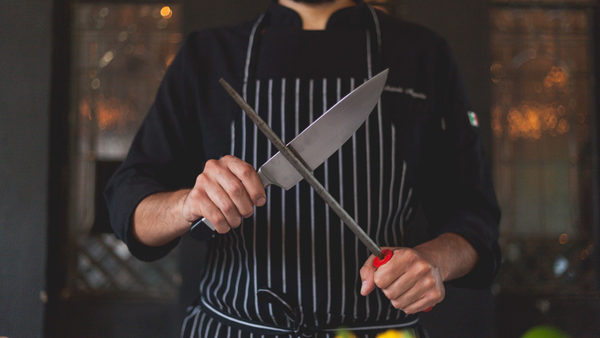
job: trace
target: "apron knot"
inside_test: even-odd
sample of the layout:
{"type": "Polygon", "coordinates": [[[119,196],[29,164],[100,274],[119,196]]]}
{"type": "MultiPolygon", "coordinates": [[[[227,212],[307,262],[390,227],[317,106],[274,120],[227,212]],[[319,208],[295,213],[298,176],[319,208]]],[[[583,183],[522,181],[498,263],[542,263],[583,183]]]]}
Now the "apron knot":
{"type": "Polygon", "coordinates": [[[292,302],[286,294],[275,291],[269,288],[262,288],[257,291],[257,298],[274,305],[280,310],[282,310],[286,316],[292,323],[292,327],[295,337],[313,337],[315,333],[315,329],[306,326],[304,322],[304,317],[299,307],[292,302]]]}

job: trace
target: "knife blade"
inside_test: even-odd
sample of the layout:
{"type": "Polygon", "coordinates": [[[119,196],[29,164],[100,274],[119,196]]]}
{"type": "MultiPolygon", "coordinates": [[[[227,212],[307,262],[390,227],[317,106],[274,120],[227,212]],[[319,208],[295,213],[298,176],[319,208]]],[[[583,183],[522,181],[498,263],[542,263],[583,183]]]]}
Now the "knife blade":
{"type": "MultiPolygon", "coordinates": [[[[341,147],[356,131],[363,123],[376,105],[383,90],[387,78],[388,70],[384,70],[357,88],[347,95],[316,120],[288,144],[289,148],[296,154],[308,170],[314,170],[341,147]]],[[[280,151],[259,168],[258,173],[264,187],[271,185],[276,185],[288,190],[304,178],[280,151]]],[[[202,241],[208,240],[215,235],[214,226],[204,218],[193,223],[190,229],[193,238],[202,241]]]]}

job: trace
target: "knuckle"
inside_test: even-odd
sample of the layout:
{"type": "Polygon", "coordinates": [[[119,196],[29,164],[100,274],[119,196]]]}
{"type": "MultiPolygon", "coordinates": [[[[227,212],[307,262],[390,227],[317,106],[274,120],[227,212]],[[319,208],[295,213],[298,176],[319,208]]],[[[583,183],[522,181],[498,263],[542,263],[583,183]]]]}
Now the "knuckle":
{"type": "Polygon", "coordinates": [[[222,201],[221,209],[224,213],[229,214],[235,213],[237,210],[234,205],[234,204],[228,201],[224,201],[223,203],[222,201]]]}
{"type": "Polygon", "coordinates": [[[236,182],[235,182],[228,187],[227,191],[230,196],[236,198],[243,196],[244,190],[241,184],[236,182]]]}
{"type": "Polygon", "coordinates": [[[414,264],[416,269],[419,273],[424,273],[430,270],[430,265],[424,261],[421,260],[414,264]]]}
{"type": "Polygon", "coordinates": [[[413,259],[417,257],[416,251],[409,249],[408,250],[404,250],[403,255],[408,259],[413,259]]]}
{"type": "Polygon", "coordinates": [[[244,163],[241,168],[240,171],[240,175],[245,179],[250,178],[254,172],[254,171],[253,167],[249,164],[248,163],[244,163]]]}
{"type": "Polygon", "coordinates": [[[431,276],[429,276],[424,279],[424,284],[426,288],[431,288],[436,285],[435,279],[431,276]]]}
{"type": "Polygon", "coordinates": [[[443,300],[444,296],[444,294],[438,290],[436,290],[432,293],[433,295],[433,296],[436,301],[440,301],[443,300]]]}
{"type": "Polygon", "coordinates": [[[399,302],[395,300],[392,300],[391,303],[394,308],[401,310],[401,305],[403,305],[399,302]]]}
{"type": "Polygon", "coordinates": [[[212,215],[210,219],[213,224],[218,225],[222,227],[222,226],[225,221],[225,220],[224,216],[219,213],[216,213],[212,215]]]}
{"type": "Polygon", "coordinates": [[[202,186],[206,181],[206,176],[205,174],[201,174],[197,176],[196,181],[196,187],[202,186]]]}
{"type": "Polygon", "coordinates": [[[206,161],[205,166],[205,171],[213,169],[217,167],[218,167],[218,161],[214,159],[209,159],[211,160],[206,161]]]}

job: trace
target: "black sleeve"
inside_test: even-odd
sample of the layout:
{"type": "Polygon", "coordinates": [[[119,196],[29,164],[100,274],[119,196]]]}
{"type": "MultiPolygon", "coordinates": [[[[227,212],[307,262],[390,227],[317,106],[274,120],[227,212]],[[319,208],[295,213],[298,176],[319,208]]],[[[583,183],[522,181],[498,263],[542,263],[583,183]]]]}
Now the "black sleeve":
{"type": "Polygon", "coordinates": [[[136,135],[126,159],[109,181],[104,193],[109,210],[111,224],[117,237],[125,242],[133,256],[145,261],[155,260],[164,256],[178,244],[179,238],[161,247],[149,247],[136,240],[131,231],[132,216],[138,204],[147,196],[157,192],[172,191],[193,186],[196,176],[201,172],[204,161],[201,133],[197,119],[197,100],[198,79],[196,66],[200,58],[194,51],[193,45],[194,37],[190,35],[168,69],[159,88],[153,105],[136,135]]]}
{"type": "Polygon", "coordinates": [[[424,131],[418,177],[418,183],[421,188],[423,208],[428,220],[428,232],[432,239],[444,233],[455,233],[463,237],[472,245],[479,255],[479,261],[475,268],[467,275],[451,282],[455,285],[481,289],[489,286],[495,277],[500,267],[500,252],[498,243],[500,212],[486,159],[484,158],[478,124],[476,117],[472,122],[469,117],[470,112],[463,86],[449,48],[445,41],[439,38],[435,66],[435,93],[434,112],[424,131]]]}

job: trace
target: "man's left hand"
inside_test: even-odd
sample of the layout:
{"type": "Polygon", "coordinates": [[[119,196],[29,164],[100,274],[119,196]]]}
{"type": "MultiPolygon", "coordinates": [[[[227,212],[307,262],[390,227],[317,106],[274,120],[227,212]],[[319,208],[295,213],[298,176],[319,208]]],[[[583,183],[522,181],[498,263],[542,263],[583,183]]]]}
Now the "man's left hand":
{"type": "Polygon", "coordinates": [[[400,247],[395,248],[389,248],[393,253],[391,260],[378,269],[373,266],[374,255],[367,260],[360,271],[362,282],[361,294],[365,296],[372,292],[376,286],[380,288],[395,308],[400,309],[406,313],[411,314],[423,311],[435,305],[443,300],[445,296],[444,280],[440,268],[434,263],[434,259],[422,250],[400,247]]]}

